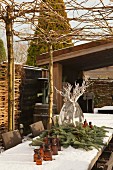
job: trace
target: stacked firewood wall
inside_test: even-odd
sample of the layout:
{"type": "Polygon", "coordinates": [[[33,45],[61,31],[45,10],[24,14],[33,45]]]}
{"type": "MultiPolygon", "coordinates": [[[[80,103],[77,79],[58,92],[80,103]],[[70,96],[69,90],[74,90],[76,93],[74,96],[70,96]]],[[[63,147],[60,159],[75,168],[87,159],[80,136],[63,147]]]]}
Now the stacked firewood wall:
{"type": "Polygon", "coordinates": [[[2,131],[6,131],[8,126],[8,84],[7,69],[7,64],[5,63],[1,64],[0,65],[0,133],[2,133],[2,131]]]}
{"type": "Polygon", "coordinates": [[[23,75],[24,77],[24,73],[23,66],[19,64],[15,64],[15,129],[19,128],[19,124],[20,114],[21,113],[20,108],[20,89],[21,91],[20,87],[22,80],[23,75]]]}
{"type": "Polygon", "coordinates": [[[93,84],[90,86],[89,87],[87,90],[89,92],[93,92],[94,94],[94,107],[98,107],[96,108],[106,106],[113,105],[113,80],[111,79],[90,79],[89,81],[93,84]]]}
{"type": "MultiPolygon", "coordinates": [[[[8,129],[8,73],[7,75],[8,71],[8,67],[7,62],[5,62],[0,64],[0,134],[7,131],[8,129]]],[[[21,75],[22,69],[22,65],[18,64],[15,64],[15,128],[19,127],[18,126],[18,120],[20,111],[19,110],[19,103],[20,93],[19,88],[21,81],[21,75]]]]}

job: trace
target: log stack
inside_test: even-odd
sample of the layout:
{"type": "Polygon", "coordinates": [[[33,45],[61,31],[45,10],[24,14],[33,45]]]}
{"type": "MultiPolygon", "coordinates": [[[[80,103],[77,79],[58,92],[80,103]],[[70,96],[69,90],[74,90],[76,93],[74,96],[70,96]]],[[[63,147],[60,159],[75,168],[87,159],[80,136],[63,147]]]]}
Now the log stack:
{"type": "MultiPolygon", "coordinates": [[[[6,62],[4,62],[0,64],[0,134],[7,131],[8,129],[8,63],[6,62]]],[[[22,65],[18,64],[15,64],[15,86],[14,84],[15,90],[15,128],[17,128],[18,124],[18,120],[20,112],[19,107],[20,90],[19,89],[21,83],[22,69],[22,65]]]]}

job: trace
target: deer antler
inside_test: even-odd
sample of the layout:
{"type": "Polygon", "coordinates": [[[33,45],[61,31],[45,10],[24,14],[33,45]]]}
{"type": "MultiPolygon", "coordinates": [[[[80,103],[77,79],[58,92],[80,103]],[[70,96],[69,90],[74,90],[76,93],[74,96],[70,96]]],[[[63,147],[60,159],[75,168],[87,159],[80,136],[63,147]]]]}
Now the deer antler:
{"type": "Polygon", "coordinates": [[[57,92],[58,93],[62,96],[64,97],[64,101],[67,101],[68,100],[72,102],[77,102],[78,98],[84,93],[86,89],[89,85],[87,81],[84,80],[81,86],[79,85],[80,84],[75,82],[75,88],[74,86],[72,93],[71,91],[73,86],[69,83],[66,83],[65,87],[64,85],[63,87],[63,91],[57,90],[55,86],[55,88],[57,92]]]}
{"type": "Polygon", "coordinates": [[[71,98],[71,90],[73,86],[69,83],[66,83],[65,87],[64,85],[63,87],[63,91],[57,90],[55,86],[55,88],[57,92],[58,93],[62,96],[64,97],[64,101],[70,100],[72,103],[71,98]]]}

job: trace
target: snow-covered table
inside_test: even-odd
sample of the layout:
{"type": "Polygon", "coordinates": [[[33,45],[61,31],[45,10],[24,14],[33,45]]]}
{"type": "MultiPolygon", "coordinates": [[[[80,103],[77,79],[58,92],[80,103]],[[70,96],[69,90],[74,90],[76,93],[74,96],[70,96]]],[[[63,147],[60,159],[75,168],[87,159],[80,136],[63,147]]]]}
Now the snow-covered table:
{"type": "Polygon", "coordinates": [[[98,113],[108,114],[107,113],[113,114],[113,106],[105,106],[103,107],[102,107],[98,109],[98,113]]]}
{"type": "MultiPolygon", "coordinates": [[[[61,151],[58,152],[60,153],[56,156],[54,156],[52,157],[56,160],[50,161],[43,161],[43,165],[36,165],[34,161],[33,163],[33,147],[29,146],[30,141],[27,141],[14,147],[0,154],[0,170],[90,170],[92,166],[101,152],[95,149],[94,149],[90,151],[86,151],[82,149],[75,149],[71,147],[64,149],[61,151]]],[[[87,120],[88,121],[92,121],[93,124],[96,124],[100,126],[104,125],[113,127],[113,115],[109,115],[91,114],[86,113],[84,115],[87,120]]],[[[111,138],[112,134],[113,133],[109,133],[109,137],[105,138],[105,141],[107,141],[111,138]]]]}
{"type": "MultiPolygon", "coordinates": [[[[92,122],[92,125],[103,126],[105,126],[113,128],[113,114],[100,114],[96,113],[98,114],[88,113],[84,113],[84,119],[87,119],[88,122],[92,122]]],[[[109,131],[113,133],[113,129],[109,129],[109,131]]]]}

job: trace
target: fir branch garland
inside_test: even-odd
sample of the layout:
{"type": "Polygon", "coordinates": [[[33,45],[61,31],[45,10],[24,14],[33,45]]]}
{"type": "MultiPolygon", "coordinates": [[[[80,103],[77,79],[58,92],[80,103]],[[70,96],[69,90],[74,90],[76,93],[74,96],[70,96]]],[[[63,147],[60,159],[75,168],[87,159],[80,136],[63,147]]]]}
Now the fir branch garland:
{"type": "Polygon", "coordinates": [[[43,138],[47,136],[48,133],[51,137],[58,135],[61,142],[61,146],[63,146],[65,148],[69,147],[70,145],[75,148],[82,148],[86,150],[90,150],[94,148],[98,149],[107,144],[103,143],[104,136],[105,138],[106,136],[107,130],[105,130],[105,127],[99,127],[94,125],[93,128],[91,128],[88,126],[84,128],[82,125],[82,123],[78,123],[76,127],[72,124],[66,124],[68,123],[59,126],[56,126],[52,127],[52,129],[42,133],[40,136],[41,137],[34,140],[33,139],[30,145],[40,145],[41,142],[43,142],[43,138]]]}

